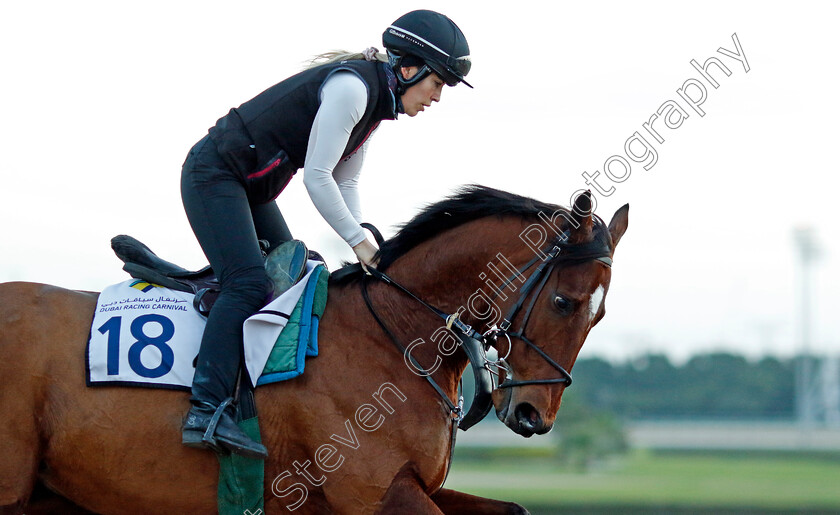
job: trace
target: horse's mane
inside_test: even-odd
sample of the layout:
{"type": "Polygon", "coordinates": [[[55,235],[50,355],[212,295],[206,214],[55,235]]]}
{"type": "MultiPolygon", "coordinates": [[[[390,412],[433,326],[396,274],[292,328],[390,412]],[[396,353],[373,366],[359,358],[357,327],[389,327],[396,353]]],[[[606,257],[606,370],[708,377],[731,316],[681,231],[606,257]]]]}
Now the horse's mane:
{"type": "Polygon", "coordinates": [[[384,271],[398,258],[421,243],[443,232],[471,221],[490,216],[514,215],[527,218],[536,217],[541,211],[550,216],[561,207],[488,187],[474,184],[461,187],[451,195],[442,200],[427,206],[411,220],[403,225],[396,235],[382,244],[380,248],[378,269],[384,271]]]}

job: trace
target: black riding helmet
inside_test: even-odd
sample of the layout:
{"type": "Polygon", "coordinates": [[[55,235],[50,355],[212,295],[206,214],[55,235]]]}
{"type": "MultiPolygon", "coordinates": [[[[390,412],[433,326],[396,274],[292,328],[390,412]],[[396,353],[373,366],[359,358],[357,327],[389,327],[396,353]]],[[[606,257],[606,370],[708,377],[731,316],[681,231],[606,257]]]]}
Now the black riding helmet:
{"type": "Polygon", "coordinates": [[[403,91],[409,87],[421,81],[433,71],[442,78],[447,85],[453,86],[461,82],[472,88],[464,79],[471,67],[469,47],[465,37],[457,25],[444,15],[430,10],[416,10],[403,15],[391,24],[383,34],[383,45],[387,50],[390,64],[393,68],[403,91]],[[405,60],[409,62],[415,61],[408,56],[419,59],[423,64],[417,74],[409,80],[404,79],[399,69],[405,60]]]}

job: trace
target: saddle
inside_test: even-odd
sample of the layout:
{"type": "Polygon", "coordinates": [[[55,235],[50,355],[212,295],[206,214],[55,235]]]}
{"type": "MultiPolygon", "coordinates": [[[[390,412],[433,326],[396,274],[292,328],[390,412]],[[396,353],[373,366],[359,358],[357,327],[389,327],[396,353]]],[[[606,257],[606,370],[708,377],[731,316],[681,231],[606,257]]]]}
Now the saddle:
{"type": "Polygon", "coordinates": [[[111,239],[111,247],[117,256],[124,262],[123,269],[132,277],[175,290],[182,291],[195,294],[194,305],[195,309],[204,316],[208,314],[219,293],[220,288],[219,283],[212,269],[209,265],[197,271],[190,271],[163,259],[159,257],[143,243],[129,235],[118,235],[111,239]]]}
{"type": "MultiPolygon", "coordinates": [[[[194,307],[203,317],[208,315],[220,292],[220,285],[211,267],[207,266],[197,271],[191,271],[163,259],[158,256],[142,242],[128,235],[118,235],[111,239],[111,246],[115,253],[124,263],[123,269],[132,277],[175,290],[194,294],[194,307]]],[[[320,261],[325,261],[317,252],[308,250],[302,242],[296,242],[295,252],[302,252],[301,260],[305,263],[304,257],[320,261]]],[[[283,271],[269,268],[269,274],[277,287],[283,279],[273,276],[283,271]]],[[[287,284],[283,284],[283,291],[301,277],[286,277],[287,284]]],[[[260,239],[261,249],[265,257],[269,242],[260,239]]],[[[300,272],[306,271],[304,265],[300,272]]]]}

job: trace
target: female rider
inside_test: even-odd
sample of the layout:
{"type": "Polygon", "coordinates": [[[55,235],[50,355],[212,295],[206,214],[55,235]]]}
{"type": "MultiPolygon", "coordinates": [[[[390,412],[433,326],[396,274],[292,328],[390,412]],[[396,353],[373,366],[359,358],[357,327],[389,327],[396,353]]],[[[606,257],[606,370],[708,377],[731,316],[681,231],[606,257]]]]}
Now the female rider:
{"type": "Polygon", "coordinates": [[[182,168],[181,195],[189,222],[220,284],[221,292],[209,315],[199,351],[192,388],[191,406],[182,428],[182,444],[263,459],[267,449],[244,434],[235,422],[231,402],[242,357],[242,322],[264,305],[274,288],[266,273],[258,239],[268,240],[269,250],[293,238],[274,200],[299,168],[304,168],[304,184],[316,208],[333,229],[348,243],[363,266],[375,264],[376,247],[368,240],[359,224],[361,217],[357,184],[368,138],[382,120],[396,119],[400,112],[412,117],[440,98],[442,86],[462,83],[470,68],[468,43],[459,28],[445,15],[421,9],[401,16],[382,34],[388,62],[373,49],[355,56],[344,56],[306,70],[275,85],[220,118],[205,137],[192,148],[182,168]]]}

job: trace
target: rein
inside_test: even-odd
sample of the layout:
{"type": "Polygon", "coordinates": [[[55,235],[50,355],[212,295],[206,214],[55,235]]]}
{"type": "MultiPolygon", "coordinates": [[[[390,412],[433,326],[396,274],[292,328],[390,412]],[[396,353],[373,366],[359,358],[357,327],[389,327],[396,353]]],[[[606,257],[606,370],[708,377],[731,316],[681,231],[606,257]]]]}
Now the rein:
{"type": "MultiPolygon", "coordinates": [[[[362,295],[368,309],[378,324],[402,354],[410,359],[413,366],[418,370],[425,370],[407,350],[397,338],[384,323],[374,309],[369,296],[368,289],[368,281],[371,276],[387,284],[392,285],[413,298],[429,309],[446,320],[447,315],[417,297],[412,293],[394,281],[385,274],[370,267],[362,281],[362,295]]],[[[459,423],[463,417],[463,397],[460,398],[458,405],[454,404],[440,386],[431,378],[431,373],[422,375],[442,398],[449,409],[451,417],[459,423]]]]}
{"type": "MultiPolygon", "coordinates": [[[[393,280],[388,276],[372,267],[368,267],[362,281],[362,296],[367,308],[377,323],[401,353],[410,360],[413,366],[419,371],[425,370],[407,350],[389,328],[384,323],[374,308],[370,299],[368,291],[368,280],[372,277],[396,288],[419,303],[444,320],[449,328],[454,324],[460,333],[463,348],[467,349],[467,344],[470,340],[474,341],[476,333],[470,326],[465,324],[458,319],[457,315],[449,315],[424,301],[409,290],[393,280]]],[[[443,400],[449,410],[450,418],[465,430],[479,420],[474,422],[464,428],[463,398],[459,393],[458,404],[453,403],[440,386],[431,378],[431,374],[423,374],[423,376],[443,400]]],[[[379,246],[384,243],[384,239],[380,231],[373,225],[369,223],[361,223],[362,227],[370,231],[379,246]]],[[[473,358],[468,351],[471,362],[473,358]]]]}

